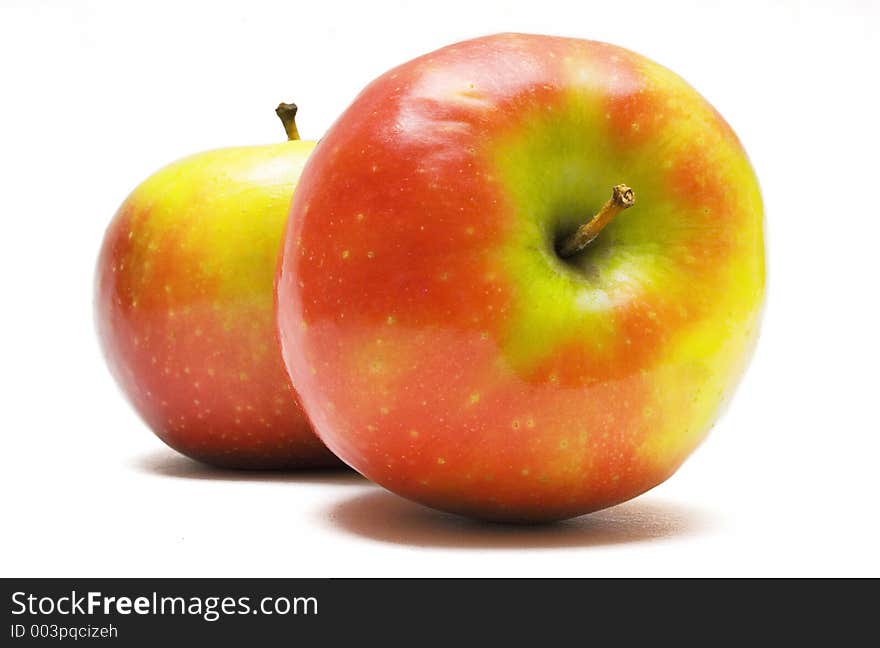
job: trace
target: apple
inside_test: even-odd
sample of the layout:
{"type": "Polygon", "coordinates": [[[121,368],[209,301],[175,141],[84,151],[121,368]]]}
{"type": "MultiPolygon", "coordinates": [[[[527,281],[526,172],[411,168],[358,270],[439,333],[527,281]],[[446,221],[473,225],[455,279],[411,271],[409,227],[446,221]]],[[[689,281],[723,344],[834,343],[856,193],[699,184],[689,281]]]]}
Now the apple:
{"type": "Polygon", "coordinates": [[[294,185],[315,143],[299,140],[294,119],[296,106],[283,103],[278,109],[290,141],[270,145],[221,149],[194,155],[162,169],[134,190],[116,213],[105,234],[96,272],[95,314],[100,341],[111,372],[141,417],[165,443],[187,456],[217,466],[241,468],[282,468],[333,464],[338,461],[315,436],[293,392],[281,358],[275,329],[273,288],[275,268],[294,185]]]}
{"type": "Polygon", "coordinates": [[[759,186],[741,143],[722,117],[680,77],[636,53],[601,42],[505,33],[451,45],[397,67],[372,82],[329,130],[306,165],[293,201],[277,279],[277,316],[284,361],[319,436],[343,461],[391,491],[438,509],[490,519],[528,522],[569,518],[628,500],[667,479],[703,439],[739,380],[756,340],[764,289],[763,218],[759,186]]]}

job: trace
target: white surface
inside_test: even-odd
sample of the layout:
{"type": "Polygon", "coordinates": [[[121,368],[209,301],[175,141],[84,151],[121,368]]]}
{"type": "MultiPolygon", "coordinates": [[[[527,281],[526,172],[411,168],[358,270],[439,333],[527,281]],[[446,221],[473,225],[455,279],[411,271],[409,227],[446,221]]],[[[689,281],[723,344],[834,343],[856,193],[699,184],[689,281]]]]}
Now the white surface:
{"type": "Polygon", "coordinates": [[[880,241],[877,63],[880,59],[880,5],[870,2],[813,3],[457,2],[245,2],[180,3],[49,2],[0,0],[0,177],[2,208],[2,480],[0,575],[330,576],[394,575],[880,575],[878,364],[880,241]],[[405,502],[358,478],[335,475],[246,476],[211,472],[178,458],[149,433],[121,398],[99,356],[90,318],[93,264],[105,225],[128,191],[162,164],[205,148],[275,141],[283,135],[272,110],[281,99],[298,102],[302,135],[318,137],[365,83],[389,67],[435,47],[482,34],[508,30],[563,34],[616,42],[649,56],[682,74],[723,113],[744,141],[763,185],[768,226],[769,292],[763,333],[754,362],[728,413],[694,457],[667,483],[629,505],[557,526],[521,530],[463,522],[405,502]]]}

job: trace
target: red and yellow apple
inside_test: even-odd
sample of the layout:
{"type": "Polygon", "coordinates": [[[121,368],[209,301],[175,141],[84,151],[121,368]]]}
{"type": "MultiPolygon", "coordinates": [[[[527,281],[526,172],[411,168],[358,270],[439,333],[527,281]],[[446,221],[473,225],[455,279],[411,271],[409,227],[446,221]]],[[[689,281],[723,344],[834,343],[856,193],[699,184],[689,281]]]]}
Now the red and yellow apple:
{"type": "Polygon", "coordinates": [[[630,51],[599,42],[507,33],[460,43],[413,60],[384,74],[365,89],[320,142],[306,166],[294,199],[277,280],[278,323],[285,363],[320,438],[344,461],[393,492],[440,509],[492,519],[527,521],[562,519],[629,500],[668,478],[706,435],[741,375],[757,336],[764,285],[762,202],[754,172],[736,135],[711,105],[676,74],[630,51]],[[617,184],[629,185],[636,205],[615,217],[604,208],[617,184]],[[580,226],[601,215],[584,248],[562,253],[580,226]]]}
{"type": "Polygon", "coordinates": [[[314,143],[297,139],[293,105],[283,104],[278,108],[290,140],[279,144],[221,149],[194,155],[166,167],[142,183],[124,202],[107,228],[97,267],[95,311],[100,340],[112,373],[139,414],[166,444],[186,455],[214,465],[244,468],[281,468],[330,464],[337,461],[312,431],[293,392],[280,355],[273,311],[273,284],[275,268],[294,187],[314,143]]]}

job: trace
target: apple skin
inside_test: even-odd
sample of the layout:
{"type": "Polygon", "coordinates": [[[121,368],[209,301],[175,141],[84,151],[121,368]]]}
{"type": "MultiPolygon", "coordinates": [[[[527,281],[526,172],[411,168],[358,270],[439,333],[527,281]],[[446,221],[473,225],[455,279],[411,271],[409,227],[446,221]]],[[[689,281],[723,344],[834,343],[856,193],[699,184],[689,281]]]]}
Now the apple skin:
{"type": "Polygon", "coordinates": [[[296,140],[272,145],[231,148],[197,154],[166,167],[137,187],[121,206],[106,231],[97,266],[95,312],[99,338],[111,372],[141,417],[165,443],[187,456],[215,466],[239,468],[285,468],[331,465],[338,461],[316,437],[296,399],[280,355],[275,325],[273,288],[275,268],[294,187],[314,143],[296,140]]]}
{"type": "Polygon", "coordinates": [[[703,439],[741,376],[757,337],[764,286],[763,217],[758,183],[740,142],[721,116],[681,78],[640,55],[605,43],[534,35],[502,34],[451,45],[393,69],[370,84],[331,128],[307,164],[294,199],[277,280],[278,322],[284,360],[319,437],[346,463],[392,492],[439,509],[494,520],[533,522],[567,518],[626,501],[666,480],[703,439]],[[619,182],[635,189],[636,205],[616,218],[583,253],[564,261],[555,254],[556,241],[595,214],[619,182]]]}

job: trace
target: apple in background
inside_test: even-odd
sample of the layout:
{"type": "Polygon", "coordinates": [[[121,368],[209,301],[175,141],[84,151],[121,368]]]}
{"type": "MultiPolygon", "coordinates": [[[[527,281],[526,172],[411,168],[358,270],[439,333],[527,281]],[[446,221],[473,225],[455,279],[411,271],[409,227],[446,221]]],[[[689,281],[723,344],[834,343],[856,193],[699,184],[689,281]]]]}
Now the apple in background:
{"type": "Polygon", "coordinates": [[[318,435],[344,462],[396,493],[437,508],[490,519],[536,521],[567,518],[625,501],[666,480],[705,436],[740,377],[756,339],[764,287],[763,216],[757,180],[739,140],[721,116],[678,75],[630,51],[600,42],[506,33],[452,45],[395,68],[369,84],[323,138],[305,168],[294,200],[277,279],[278,322],[284,360],[318,435]]]}
{"type": "Polygon", "coordinates": [[[97,267],[95,311],[100,341],[112,373],[139,414],[166,444],[195,459],[218,466],[242,468],[282,468],[333,464],[338,461],[314,435],[294,395],[280,356],[273,312],[273,277],[293,190],[314,142],[299,140],[294,120],[296,106],[283,104],[278,109],[290,141],[271,145],[231,148],[202,153],[174,163],[147,179],[125,200],[106,231],[97,267]]]}

